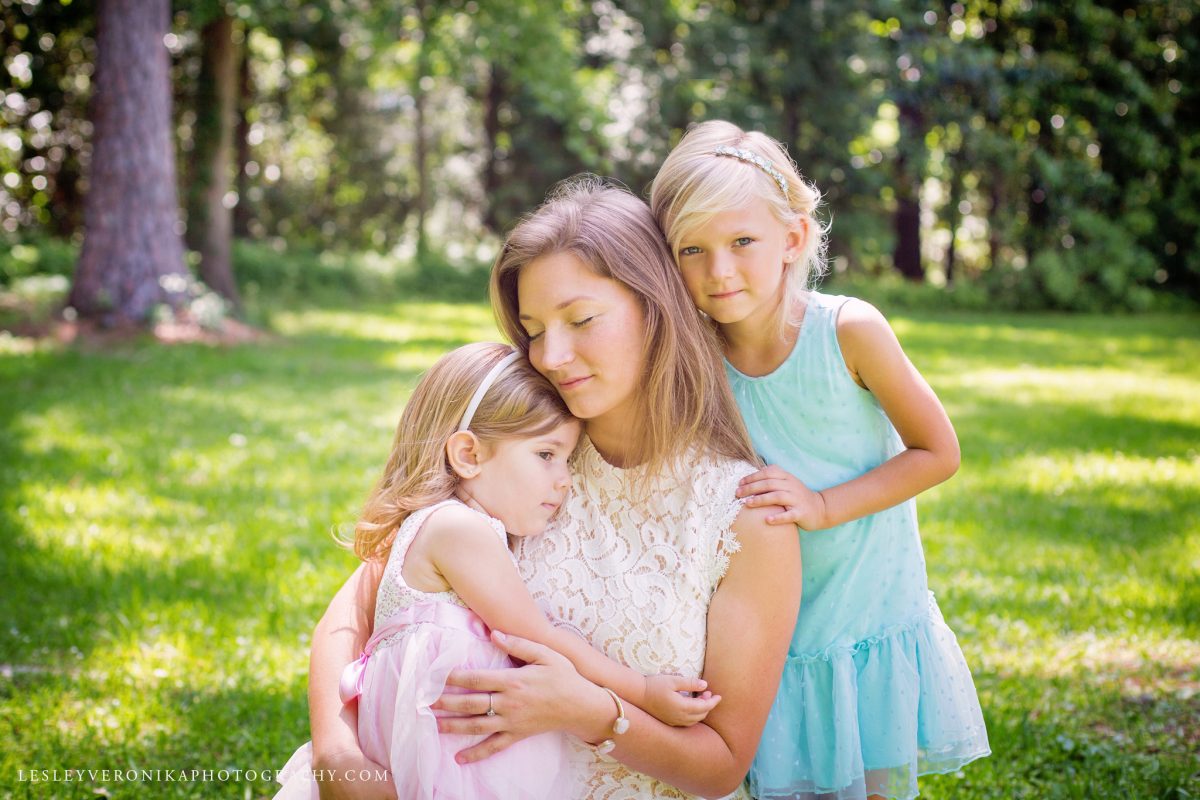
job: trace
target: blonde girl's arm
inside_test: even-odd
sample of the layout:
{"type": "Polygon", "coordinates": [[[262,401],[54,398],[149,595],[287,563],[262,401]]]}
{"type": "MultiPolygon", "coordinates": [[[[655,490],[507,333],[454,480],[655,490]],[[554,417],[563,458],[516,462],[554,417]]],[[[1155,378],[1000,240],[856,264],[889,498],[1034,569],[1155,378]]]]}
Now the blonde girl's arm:
{"type": "Polygon", "coordinates": [[[837,337],[846,364],[855,383],[874,394],[907,449],[877,467],[850,481],[816,492],[778,466],[767,467],[744,480],[738,494],[749,497],[747,506],[782,505],[788,510],[772,516],[771,524],[796,524],[807,530],[825,529],[890,508],[950,478],[958,469],[961,454],[955,430],[936,394],[907,357],[890,325],[879,311],[864,301],[851,299],[842,306],[837,322],[837,337]]]}
{"type": "Polygon", "coordinates": [[[395,798],[395,785],[385,775],[385,767],[373,762],[363,754],[357,737],[357,704],[343,704],[339,695],[341,671],[361,653],[372,631],[376,594],[384,566],[379,561],[361,564],[334,597],[314,631],[311,646],[308,696],[313,747],[313,769],[328,778],[319,783],[321,798],[395,798]]]}
{"type": "Polygon", "coordinates": [[[489,692],[496,692],[501,706],[498,716],[442,717],[438,727],[445,732],[492,735],[458,756],[466,763],[481,760],[528,736],[548,730],[562,730],[594,743],[611,736],[617,744],[611,755],[633,769],[655,777],[683,791],[707,797],[720,797],[735,791],[748,772],[779,683],[799,605],[801,580],[799,541],[793,530],[769,526],[764,518],[777,509],[743,509],[733,527],[741,544],[709,605],[704,677],[711,689],[725,698],[702,723],[685,728],[667,726],[636,708],[625,705],[630,727],[623,735],[613,735],[614,705],[604,692],[559,664],[560,659],[546,648],[510,635],[501,645],[528,665],[517,670],[455,671],[448,682],[471,690],[471,694],[444,694],[435,707],[477,716],[487,710],[489,692]]]}
{"type": "Polygon", "coordinates": [[[603,655],[578,636],[552,625],[533,600],[515,568],[510,553],[490,525],[476,513],[464,508],[450,507],[434,512],[418,536],[425,539],[421,552],[426,555],[442,578],[490,628],[543,644],[569,659],[581,675],[599,685],[607,687],[670,725],[689,725],[701,721],[721,699],[706,693],[699,697],[683,696],[679,692],[704,692],[706,685],[702,679],[677,676],[646,676],[603,655]]]}

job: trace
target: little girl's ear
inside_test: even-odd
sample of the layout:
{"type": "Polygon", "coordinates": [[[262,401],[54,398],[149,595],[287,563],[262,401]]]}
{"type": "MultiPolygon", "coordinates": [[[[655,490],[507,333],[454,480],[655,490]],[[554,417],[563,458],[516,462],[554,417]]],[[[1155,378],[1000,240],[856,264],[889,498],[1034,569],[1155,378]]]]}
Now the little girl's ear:
{"type": "Polygon", "coordinates": [[[453,434],[446,443],[446,453],[450,466],[460,478],[467,479],[476,477],[480,471],[480,465],[484,459],[482,444],[475,434],[470,431],[460,431],[453,434]]]}
{"type": "Polygon", "coordinates": [[[807,217],[802,217],[788,227],[785,248],[784,262],[791,263],[799,259],[803,252],[809,235],[809,221],[807,217]]]}

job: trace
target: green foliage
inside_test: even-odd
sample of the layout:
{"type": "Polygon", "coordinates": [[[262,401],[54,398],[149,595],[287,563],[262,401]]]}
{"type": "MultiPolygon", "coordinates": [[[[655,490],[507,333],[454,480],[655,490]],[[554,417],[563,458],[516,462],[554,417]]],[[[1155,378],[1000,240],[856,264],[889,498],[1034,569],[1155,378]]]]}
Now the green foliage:
{"type": "MultiPolygon", "coordinates": [[[[262,313],[278,336],[257,344],[228,348],[132,344],[99,354],[0,337],[0,427],[0,665],[0,780],[13,797],[103,794],[164,797],[264,797],[274,790],[266,781],[42,784],[19,783],[17,770],[76,767],[277,769],[308,735],[305,695],[308,645],[313,623],[356,561],[332,544],[331,531],[351,523],[386,457],[395,421],[419,374],[450,346],[498,336],[485,305],[359,301],[295,311],[265,304],[262,313]]],[[[906,351],[943,399],[961,437],[963,464],[957,477],[922,496],[919,505],[931,584],[976,676],[994,754],[954,775],[923,778],[921,797],[960,799],[1186,797],[1200,793],[1194,766],[1200,627],[1200,381],[1194,368],[1200,353],[1194,317],[922,314],[891,317],[906,351]]]]}

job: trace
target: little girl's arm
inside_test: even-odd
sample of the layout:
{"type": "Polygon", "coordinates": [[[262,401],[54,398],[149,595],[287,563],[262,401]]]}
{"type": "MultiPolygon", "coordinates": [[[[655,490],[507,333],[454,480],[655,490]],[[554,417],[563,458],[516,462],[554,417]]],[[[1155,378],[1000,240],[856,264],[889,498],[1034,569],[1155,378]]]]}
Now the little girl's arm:
{"type": "Polygon", "coordinates": [[[749,506],[782,505],[788,509],[768,519],[772,524],[791,523],[810,531],[828,528],[890,508],[949,478],[957,471],[961,454],[954,428],[936,394],[907,357],[888,322],[879,311],[865,301],[851,300],[842,307],[837,323],[837,335],[845,363],[856,383],[874,394],[907,449],[859,477],[816,493],[776,465],[744,479],[739,490],[739,496],[756,495],[746,502],[749,506]]]}
{"type": "Polygon", "coordinates": [[[582,676],[601,686],[605,686],[668,724],[689,725],[701,721],[721,699],[705,693],[706,684],[702,679],[663,675],[647,677],[606,657],[578,636],[552,625],[533,600],[515,568],[508,550],[488,524],[472,511],[448,508],[433,514],[418,536],[427,539],[420,551],[427,556],[443,579],[490,628],[544,644],[569,659],[582,676]],[[704,692],[701,697],[684,696],[679,692],[704,692]]]}

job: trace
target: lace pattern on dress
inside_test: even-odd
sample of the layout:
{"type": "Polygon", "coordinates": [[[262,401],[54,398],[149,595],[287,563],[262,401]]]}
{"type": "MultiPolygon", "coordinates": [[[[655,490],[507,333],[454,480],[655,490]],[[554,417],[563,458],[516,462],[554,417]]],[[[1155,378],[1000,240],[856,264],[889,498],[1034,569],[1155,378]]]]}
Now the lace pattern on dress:
{"type": "MultiPolygon", "coordinates": [[[[418,603],[431,602],[444,602],[466,608],[466,604],[455,591],[424,592],[408,586],[402,577],[402,569],[407,552],[427,519],[437,510],[450,505],[460,505],[465,508],[471,508],[452,498],[416,511],[403,521],[394,539],[379,587],[376,602],[374,627],[378,628],[390,617],[418,603]]],[[[471,509],[475,513],[486,519],[507,547],[507,534],[501,521],[471,509]]],[[[407,630],[402,630],[384,639],[376,646],[378,650],[394,644],[407,634],[407,630]]]]}
{"type": "MultiPolygon", "coordinates": [[[[574,458],[572,491],[545,534],[521,539],[516,546],[519,570],[538,606],[559,624],[574,629],[604,654],[645,674],[672,673],[697,677],[704,670],[708,605],[739,544],[731,527],[743,503],[733,495],[740,478],[757,470],[753,464],[694,454],[683,460],[676,471],[651,479],[637,502],[630,501],[629,486],[636,473],[611,467],[585,439],[574,458]]],[[[587,790],[580,796],[608,800],[691,797],[574,742],[573,761],[587,790]]]]}

